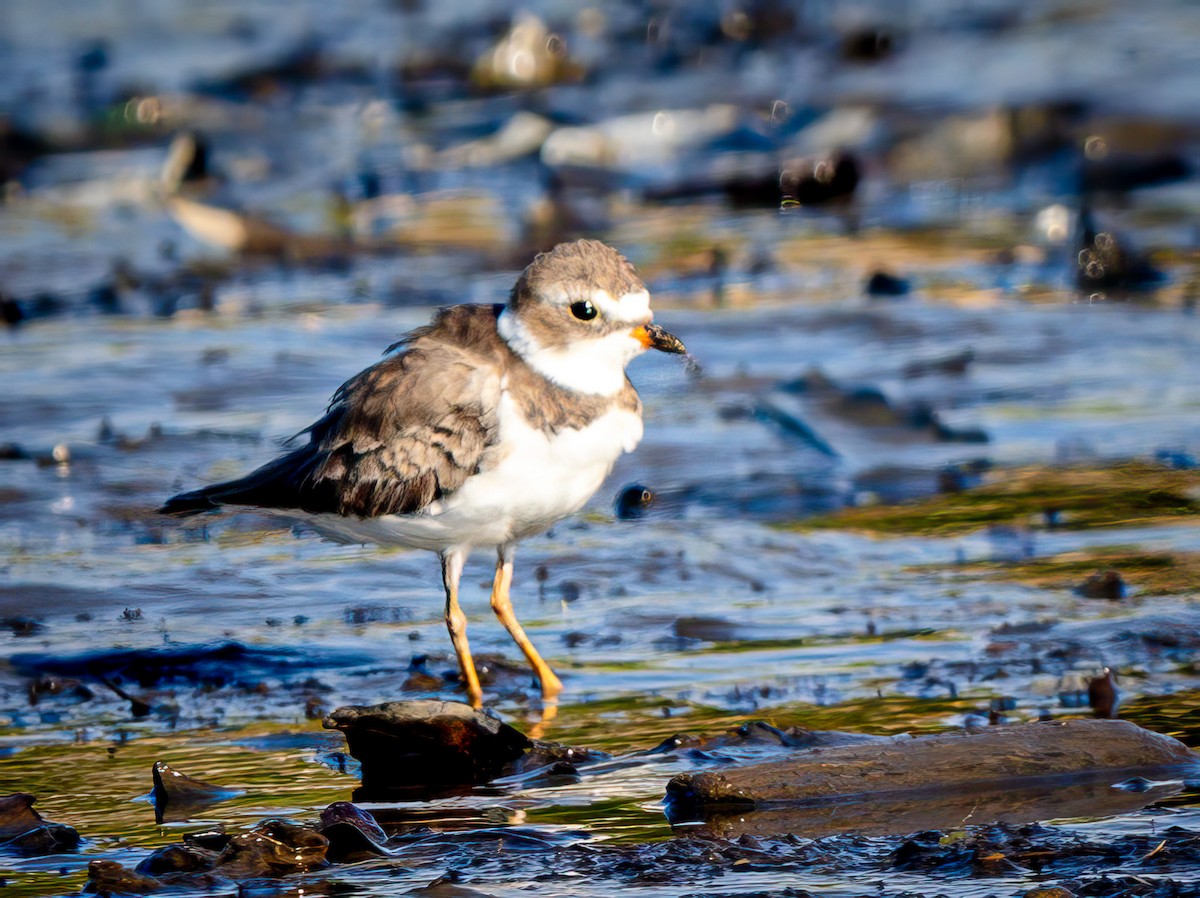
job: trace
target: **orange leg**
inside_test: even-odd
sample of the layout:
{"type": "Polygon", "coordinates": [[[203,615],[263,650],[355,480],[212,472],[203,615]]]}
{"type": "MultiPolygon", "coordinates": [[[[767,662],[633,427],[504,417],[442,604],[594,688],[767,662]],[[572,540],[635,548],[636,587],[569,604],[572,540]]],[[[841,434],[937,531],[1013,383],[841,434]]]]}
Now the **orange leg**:
{"type": "Polygon", "coordinates": [[[482,693],[471,654],[466,633],[467,619],[458,602],[458,591],[459,583],[467,555],[467,551],[462,549],[451,549],[441,553],[442,573],[446,596],[445,619],[467,690],[469,702],[475,709],[481,709],[483,705],[482,693]]]}
{"type": "Polygon", "coordinates": [[[513,549],[510,544],[499,548],[497,565],[491,597],[491,608],[521,649],[531,665],[541,685],[543,701],[547,703],[553,702],[563,689],[562,683],[549,666],[541,657],[525,633],[514,612],[509,594],[513,570],[513,549]]]}

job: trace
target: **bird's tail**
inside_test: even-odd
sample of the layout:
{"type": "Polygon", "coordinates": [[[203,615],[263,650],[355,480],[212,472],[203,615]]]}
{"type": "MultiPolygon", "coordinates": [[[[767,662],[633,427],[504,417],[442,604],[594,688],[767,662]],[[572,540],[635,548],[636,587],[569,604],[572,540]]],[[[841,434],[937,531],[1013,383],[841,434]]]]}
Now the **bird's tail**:
{"type": "Polygon", "coordinates": [[[256,506],[263,508],[321,510],[331,501],[329,485],[315,485],[311,482],[315,469],[322,460],[312,444],[307,444],[268,463],[242,478],[207,486],[172,497],[159,509],[159,513],[186,516],[216,510],[227,505],[256,506]]]}

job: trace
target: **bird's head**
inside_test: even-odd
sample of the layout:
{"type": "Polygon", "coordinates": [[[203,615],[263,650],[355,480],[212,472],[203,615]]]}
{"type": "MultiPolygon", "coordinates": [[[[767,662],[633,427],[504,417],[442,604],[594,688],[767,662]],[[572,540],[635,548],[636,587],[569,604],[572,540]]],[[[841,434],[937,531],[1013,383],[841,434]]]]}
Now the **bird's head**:
{"type": "Polygon", "coordinates": [[[648,348],[674,353],[686,352],[681,341],[652,323],[649,294],[632,264],[614,249],[594,239],[559,244],[550,251],[538,255],[520,276],[499,322],[499,332],[511,348],[539,373],[561,386],[580,392],[613,395],[625,387],[624,365],[648,348]]]}

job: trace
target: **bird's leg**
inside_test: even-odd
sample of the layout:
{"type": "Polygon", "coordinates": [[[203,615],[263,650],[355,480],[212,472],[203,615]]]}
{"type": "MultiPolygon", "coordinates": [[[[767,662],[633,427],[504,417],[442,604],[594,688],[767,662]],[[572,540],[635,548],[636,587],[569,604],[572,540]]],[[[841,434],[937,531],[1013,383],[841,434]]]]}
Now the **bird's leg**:
{"type": "Polygon", "coordinates": [[[467,555],[467,550],[455,548],[441,553],[442,575],[446,595],[445,620],[454,648],[463,678],[466,684],[470,704],[476,709],[481,709],[483,705],[481,688],[469,647],[466,631],[467,619],[459,604],[458,597],[459,583],[467,555]]]}
{"type": "Polygon", "coordinates": [[[499,547],[497,565],[491,597],[491,608],[526,656],[541,684],[543,701],[548,703],[554,700],[562,690],[562,683],[549,666],[541,657],[525,633],[514,613],[509,594],[513,570],[513,548],[510,544],[499,547]]]}

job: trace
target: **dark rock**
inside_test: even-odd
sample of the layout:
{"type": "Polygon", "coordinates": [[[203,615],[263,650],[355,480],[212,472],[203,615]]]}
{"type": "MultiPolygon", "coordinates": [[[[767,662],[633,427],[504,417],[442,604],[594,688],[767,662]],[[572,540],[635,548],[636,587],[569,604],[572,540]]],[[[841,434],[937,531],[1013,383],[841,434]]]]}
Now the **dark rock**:
{"type": "Polygon", "coordinates": [[[156,850],[136,867],[136,874],[156,877],[168,874],[206,872],[216,866],[219,852],[188,844],[172,844],[156,850]]]}
{"type": "Polygon", "coordinates": [[[18,444],[10,442],[0,443],[0,460],[27,460],[33,457],[18,444]]]}
{"type": "Polygon", "coordinates": [[[91,689],[79,680],[74,678],[61,678],[48,675],[37,679],[30,683],[27,689],[30,704],[35,705],[45,698],[49,697],[62,698],[75,702],[83,702],[94,698],[94,694],[91,689]]]}
{"type": "Polygon", "coordinates": [[[201,688],[222,688],[274,678],[285,679],[295,671],[308,672],[315,666],[350,667],[369,661],[364,654],[340,653],[316,659],[312,653],[287,648],[247,646],[234,642],[208,644],[174,645],[151,649],[114,649],[83,652],[73,655],[30,653],[17,653],[10,660],[17,671],[26,676],[37,677],[45,675],[131,681],[146,690],[164,683],[184,683],[201,688]]]}
{"type": "Polygon", "coordinates": [[[173,819],[181,819],[197,808],[232,797],[239,792],[193,778],[172,768],[164,762],[158,761],[152,767],[153,786],[152,797],[156,812],[156,821],[161,824],[167,818],[168,808],[173,819]]]}
{"type": "Polygon", "coordinates": [[[219,853],[228,845],[231,836],[222,829],[185,833],[183,839],[186,845],[205,850],[219,853]]]}
{"type": "Polygon", "coordinates": [[[836,202],[845,202],[853,195],[860,181],[860,167],[856,158],[848,152],[840,151],[825,157],[809,157],[792,159],[784,163],[780,177],[780,188],[783,198],[783,205],[818,206],[836,202]]]}
{"type": "Polygon", "coordinates": [[[1085,154],[1081,176],[1081,188],[1086,193],[1122,193],[1131,190],[1184,180],[1192,175],[1192,167],[1182,156],[1169,152],[1150,155],[1102,152],[1085,154]]]}
{"type": "Polygon", "coordinates": [[[55,854],[75,849],[80,844],[80,836],[74,828],[66,825],[46,821],[32,807],[36,799],[31,795],[24,793],[14,793],[0,798],[0,848],[29,855],[55,854]]]}
{"type": "Polygon", "coordinates": [[[630,520],[642,517],[655,501],[655,495],[650,489],[640,484],[633,484],[622,489],[618,495],[614,504],[614,509],[616,517],[621,520],[630,520]]]}
{"type": "Polygon", "coordinates": [[[0,320],[6,325],[10,327],[15,327],[21,323],[26,317],[24,312],[20,304],[16,299],[0,290],[0,320]]]}
{"type": "Polygon", "coordinates": [[[890,31],[881,27],[867,27],[848,32],[841,40],[840,53],[841,57],[848,62],[865,63],[878,62],[891,56],[895,50],[897,41],[890,31]]]}
{"type": "Polygon", "coordinates": [[[950,355],[928,360],[920,360],[907,364],[901,374],[906,378],[915,378],[930,375],[945,375],[960,376],[966,373],[969,366],[974,360],[975,354],[973,349],[967,349],[950,355]]]}
{"type": "Polygon", "coordinates": [[[372,815],[348,802],[335,802],[323,810],[320,816],[319,833],[328,840],[327,858],[334,863],[343,863],[370,855],[385,855],[391,853],[386,846],[389,837],[372,815]]]}
{"type": "Polygon", "coordinates": [[[279,875],[310,870],[327,864],[328,840],[314,829],[279,819],[270,819],[262,822],[249,831],[233,835],[218,857],[218,869],[223,874],[236,879],[262,875],[279,875]]]}
{"type": "Polygon", "coordinates": [[[94,860],[88,864],[88,880],[82,892],[104,896],[113,895],[143,895],[161,890],[164,885],[153,877],[143,875],[131,870],[116,862],[104,860],[94,860]]]}
{"type": "Polygon", "coordinates": [[[338,708],[323,720],[325,728],[342,730],[346,737],[350,754],[362,763],[362,795],[383,794],[394,789],[424,790],[483,783],[501,774],[506,765],[521,757],[533,744],[521,733],[498,720],[461,703],[424,700],[338,708]]]}
{"type": "Polygon", "coordinates": [[[866,295],[874,297],[899,297],[908,295],[912,288],[909,280],[878,269],[868,277],[863,288],[866,295]]]}
{"type": "Polygon", "coordinates": [[[1089,576],[1076,588],[1075,592],[1082,597],[1118,601],[1125,598],[1127,594],[1127,587],[1119,572],[1112,570],[1100,571],[1089,576]]]}
{"type": "Polygon", "coordinates": [[[11,631],[15,637],[27,637],[35,635],[45,629],[44,625],[38,620],[25,616],[11,616],[0,619],[0,626],[11,631]]]}
{"type": "Polygon", "coordinates": [[[696,640],[708,642],[727,642],[737,640],[739,636],[737,624],[722,618],[706,616],[681,617],[673,623],[673,634],[677,639],[686,640],[696,640]]]}
{"type": "Polygon", "coordinates": [[[455,882],[445,879],[438,879],[426,886],[413,889],[403,893],[407,896],[415,896],[415,898],[494,898],[493,893],[485,892],[472,888],[460,885],[455,882]]]}
{"type": "Polygon", "coordinates": [[[1128,245],[1125,240],[1113,231],[1098,230],[1089,207],[1085,206],[1079,212],[1080,248],[1077,257],[1076,283],[1081,290],[1104,290],[1133,291],[1158,287],[1165,279],[1163,273],[1158,270],[1141,254],[1128,245]]]}
{"type": "Polygon", "coordinates": [[[548,770],[559,765],[559,772],[566,774],[566,767],[575,768],[579,766],[606,760],[611,757],[608,753],[598,750],[569,746],[559,743],[534,740],[531,748],[509,767],[515,774],[537,770],[548,770]]]}
{"type": "Polygon", "coordinates": [[[683,774],[671,780],[667,788],[668,815],[673,822],[704,819],[711,834],[786,832],[807,835],[845,830],[882,834],[958,826],[967,815],[980,822],[1028,822],[1052,816],[1125,812],[1165,797],[1126,799],[1109,787],[1116,774],[1125,777],[1139,770],[1159,780],[1199,769],[1197,759],[1181,742],[1124,721],[1068,720],[991,728],[974,735],[948,734],[808,751],[789,758],[711,773],[683,774]],[[1071,804],[1075,813],[1065,814],[1065,804],[1071,804]]]}
{"type": "Polygon", "coordinates": [[[1094,716],[1101,718],[1117,718],[1120,701],[1120,691],[1117,685],[1116,675],[1111,669],[1105,668],[1101,675],[1091,679],[1088,684],[1088,704],[1092,708],[1094,716]]]}

